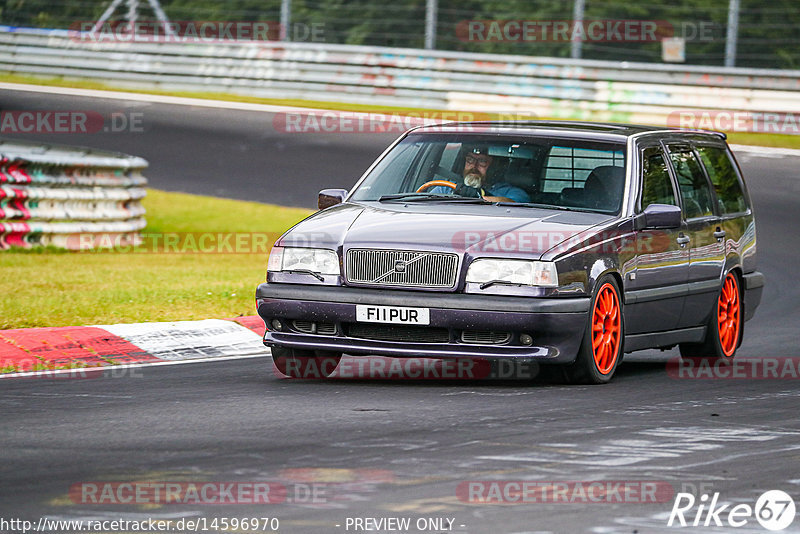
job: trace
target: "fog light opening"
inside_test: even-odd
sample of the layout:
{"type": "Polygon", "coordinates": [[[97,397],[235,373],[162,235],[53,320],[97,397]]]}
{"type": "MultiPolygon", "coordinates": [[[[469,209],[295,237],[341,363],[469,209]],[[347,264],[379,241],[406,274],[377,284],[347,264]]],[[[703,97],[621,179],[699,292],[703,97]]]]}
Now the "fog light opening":
{"type": "Polygon", "coordinates": [[[272,329],[276,331],[282,331],[283,329],[283,325],[279,319],[273,319],[271,322],[272,329]]]}
{"type": "Polygon", "coordinates": [[[533,344],[533,339],[531,335],[523,333],[519,336],[520,343],[524,345],[529,346],[533,344]]]}

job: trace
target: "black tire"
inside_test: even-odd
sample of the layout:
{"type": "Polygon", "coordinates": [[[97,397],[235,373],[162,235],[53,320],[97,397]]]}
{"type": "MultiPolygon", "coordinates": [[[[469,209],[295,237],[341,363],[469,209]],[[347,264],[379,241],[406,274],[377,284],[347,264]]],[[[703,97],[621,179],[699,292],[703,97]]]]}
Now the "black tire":
{"type": "Polygon", "coordinates": [[[328,378],[336,368],[341,358],[341,353],[323,352],[317,352],[310,350],[290,349],[282,347],[272,347],[271,352],[274,365],[279,372],[287,377],[307,379],[314,378],[328,378]]]}
{"type": "Polygon", "coordinates": [[[721,287],[707,323],[706,334],[704,341],[700,343],[683,343],[678,346],[682,358],[706,358],[712,360],[726,360],[730,361],[734,359],[736,350],[741,343],[743,332],[743,314],[741,284],[735,273],[731,272],[725,278],[721,287]],[[735,308],[736,318],[731,320],[729,316],[733,308],[735,308]],[[727,330],[729,331],[728,336],[721,333],[727,330]],[[734,330],[731,335],[730,329],[734,330]],[[725,323],[729,324],[726,328],[725,323]]]}
{"type": "Polygon", "coordinates": [[[624,344],[624,328],[623,305],[618,284],[612,275],[605,275],[597,281],[586,321],[586,330],[575,362],[564,367],[567,382],[577,384],[604,384],[611,380],[623,356],[624,344]]]}
{"type": "Polygon", "coordinates": [[[328,378],[336,369],[342,357],[342,353],[331,352],[327,351],[316,351],[315,358],[317,366],[323,378],[328,378]]]}

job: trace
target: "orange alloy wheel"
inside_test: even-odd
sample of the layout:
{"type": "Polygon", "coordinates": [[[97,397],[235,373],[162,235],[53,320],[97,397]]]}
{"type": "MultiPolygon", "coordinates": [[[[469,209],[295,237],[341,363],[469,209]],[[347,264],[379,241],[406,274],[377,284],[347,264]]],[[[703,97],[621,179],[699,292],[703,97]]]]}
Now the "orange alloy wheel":
{"type": "Polygon", "coordinates": [[[599,372],[604,375],[611,372],[618,356],[621,334],[621,316],[618,298],[614,289],[610,283],[606,283],[600,289],[595,300],[592,322],[592,350],[595,363],[599,372]]]}
{"type": "Polygon", "coordinates": [[[717,318],[720,346],[725,356],[731,356],[737,347],[740,327],[740,303],[738,285],[737,280],[734,274],[729,273],[726,278],[718,300],[717,318]]]}

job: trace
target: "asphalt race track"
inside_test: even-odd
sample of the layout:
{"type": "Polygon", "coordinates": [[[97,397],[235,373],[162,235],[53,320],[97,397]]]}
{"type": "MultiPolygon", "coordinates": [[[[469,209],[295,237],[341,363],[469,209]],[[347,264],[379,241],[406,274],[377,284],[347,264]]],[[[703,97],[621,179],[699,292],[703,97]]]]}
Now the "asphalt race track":
{"type": "MultiPolygon", "coordinates": [[[[701,526],[680,529],[666,527],[676,492],[719,495],[717,505],[745,503],[752,507],[765,490],[782,489],[800,503],[800,379],[680,379],[667,372],[667,363],[677,351],[628,354],[614,381],[606,386],[565,386],[553,381],[354,380],[292,381],[276,377],[269,360],[257,359],[120,370],[101,379],[0,381],[0,517],[29,519],[179,519],[278,518],[282,533],[395,532],[455,532],[467,534],[543,533],[768,532],[751,516],[742,528],[701,526]],[[160,504],[92,504],[85,488],[132,481],[217,484],[271,482],[287,491],[285,502],[269,504],[218,504],[203,502],[160,504]],[[472,481],[524,481],[570,489],[559,501],[514,503],[520,493],[501,495],[504,504],[476,502],[464,489],[472,481]],[[655,499],[611,495],[591,503],[575,486],[598,481],[631,489],[646,481],[659,489],[655,499]],[[411,518],[409,530],[379,529],[365,519],[411,518]]],[[[348,187],[395,135],[285,134],[275,131],[269,114],[0,91],[2,110],[136,110],[143,113],[145,132],[75,135],[27,135],[31,139],[119,150],[148,158],[150,184],[155,188],[311,207],[320,187],[348,187]]],[[[756,318],[747,323],[739,358],[800,358],[797,266],[800,262],[800,162],[788,156],[757,156],[749,152],[739,155],[756,208],[760,268],[768,283],[756,318]]],[[[493,485],[472,486],[484,497],[493,485]]],[[[686,512],[686,521],[694,521],[697,506],[686,512]]],[[[784,532],[800,532],[799,519],[784,532]]]]}

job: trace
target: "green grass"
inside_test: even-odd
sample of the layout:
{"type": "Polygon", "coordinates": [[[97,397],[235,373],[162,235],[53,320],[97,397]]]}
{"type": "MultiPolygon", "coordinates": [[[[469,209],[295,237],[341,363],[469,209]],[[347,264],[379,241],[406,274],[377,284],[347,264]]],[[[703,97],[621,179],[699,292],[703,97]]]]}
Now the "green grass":
{"type": "MultiPolygon", "coordinates": [[[[0,329],[34,327],[224,318],[254,314],[254,294],[256,286],[264,280],[268,246],[283,231],[309,214],[308,210],[176,193],[149,190],[143,202],[147,210],[148,225],[144,232],[160,239],[149,238],[137,252],[129,248],[102,252],[71,252],[46,248],[0,251],[0,266],[4,275],[0,281],[0,329]],[[177,235],[181,243],[176,250],[197,251],[201,246],[187,246],[184,231],[198,239],[205,234],[217,239],[231,233],[246,236],[238,252],[214,253],[204,252],[163,252],[163,234],[177,235]]],[[[210,240],[204,244],[206,250],[214,248],[210,240]]],[[[231,239],[232,248],[236,249],[235,239],[231,239]]]]}
{"type": "MultiPolygon", "coordinates": [[[[12,83],[33,84],[53,86],[128,92],[144,94],[154,94],[226,101],[253,103],[346,111],[407,114],[427,114],[433,118],[440,117],[444,120],[452,120],[454,114],[461,114],[465,119],[488,120],[503,118],[504,114],[448,111],[420,108],[373,105],[293,99],[272,99],[222,93],[202,92],[180,92],[122,88],[96,81],[62,78],[52,78],[13,74],[0,72],[0,81],[12,83]]],[[[728,132],[729,142],[739,144],[800,149],[800,135],[761,133],[728,132]]],[[[563,119],[566,117],[539,117],[543,119],[563,119]]]]}
{"type": "Polygon", "coordinates": [[[736,144],[761,146],[770,147],[789,148],[800,149],[800,135],[775,134],[757,133],[743,133],[729,132],[727,134],[729,143],[736,144]]]}

